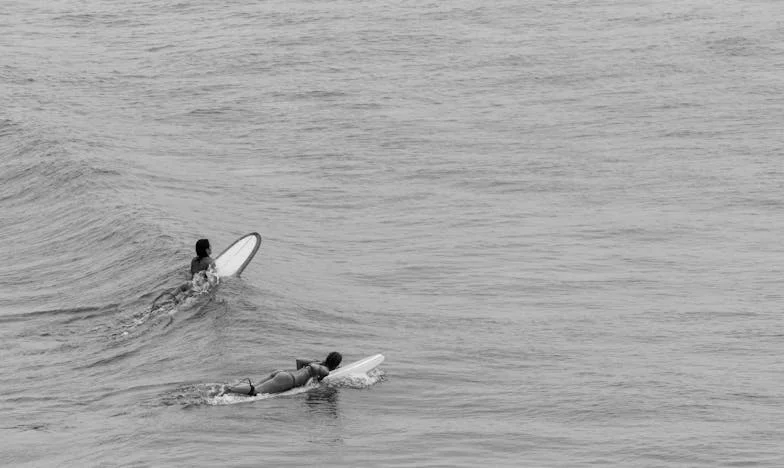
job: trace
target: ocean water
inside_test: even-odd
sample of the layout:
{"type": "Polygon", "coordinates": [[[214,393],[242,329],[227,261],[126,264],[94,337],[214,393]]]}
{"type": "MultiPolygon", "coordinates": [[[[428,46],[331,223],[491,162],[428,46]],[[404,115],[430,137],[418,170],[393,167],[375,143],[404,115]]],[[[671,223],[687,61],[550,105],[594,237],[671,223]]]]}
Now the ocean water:
{"type": "Polygon", "coordinates": [[[3,0],[0,11],[0,293],[0,466],[377,466],[381,467],[784,466],[784,340],[781,285],[784,268],[784,138],[784,3],[775,0],[499,1],[290,1],[3,0]],[[368,377],[274,398],[216,398],[219,386],[292,366],[296,357],[319,358],[338,349],[348,362],[381,352],[387,360],[368,377]],[[216,253],[252,230],[263,235],[262,249],[242,275],[175,309],[152,309],[153,298],[184,281],[196,239],[209,238],[216,253]]]}

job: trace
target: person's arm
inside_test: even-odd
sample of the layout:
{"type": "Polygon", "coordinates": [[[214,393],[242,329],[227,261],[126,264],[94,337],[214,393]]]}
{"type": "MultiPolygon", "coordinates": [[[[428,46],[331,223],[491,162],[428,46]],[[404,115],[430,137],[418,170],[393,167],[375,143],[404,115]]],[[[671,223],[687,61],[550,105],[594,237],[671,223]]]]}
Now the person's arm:
{"type": "Polygon", "coordinates": [[[311,363],[315,361],[311,360],[301,359],[297,359],[295,360],[296,364],[296,370],[298,370],[309,365],[311,363]]]}
{"type": "Polygon", "coordinates": [[[331,373],[327,367],[317,363],[310,363],[309,365],[311,369],[311,375],[319,381],[331,373]]]}

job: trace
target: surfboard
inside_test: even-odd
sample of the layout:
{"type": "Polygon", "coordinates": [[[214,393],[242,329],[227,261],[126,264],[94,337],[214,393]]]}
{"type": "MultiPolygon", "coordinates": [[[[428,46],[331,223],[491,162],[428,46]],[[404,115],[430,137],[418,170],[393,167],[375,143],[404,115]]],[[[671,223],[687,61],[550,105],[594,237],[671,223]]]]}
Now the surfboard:
{"type": "Polygon", "coordinates": [[[384,361],[385,357],[381,354],[377,354],[339,367],[331,371],[327,376],[322,379],[322,382],[326,382],[333,381],[353,375],[360,374],[366,374],[380,365],[384,361]]]}
{"type": "Polygon", "coordinates": [[[236,276],[240,275],[255,255],[259,248],[262,240],[260,235],[256,232],[252,232],[238,239],[215,258],[216,273],[220,277],[236,276]]]}

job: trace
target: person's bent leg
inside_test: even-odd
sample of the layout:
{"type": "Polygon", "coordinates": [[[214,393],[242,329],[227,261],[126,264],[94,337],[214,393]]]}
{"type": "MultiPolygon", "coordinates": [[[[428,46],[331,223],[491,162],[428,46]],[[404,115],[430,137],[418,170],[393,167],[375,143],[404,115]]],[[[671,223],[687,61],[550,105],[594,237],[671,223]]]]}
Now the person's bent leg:
{"type": "Polygon", "coordinates": [[[224,393],[228,392],[240,394],[249,395],[253,394],[252,389],[250,383],[242,383],[244,384],[239,384],[235,386],[225,386],[224,393]]]}

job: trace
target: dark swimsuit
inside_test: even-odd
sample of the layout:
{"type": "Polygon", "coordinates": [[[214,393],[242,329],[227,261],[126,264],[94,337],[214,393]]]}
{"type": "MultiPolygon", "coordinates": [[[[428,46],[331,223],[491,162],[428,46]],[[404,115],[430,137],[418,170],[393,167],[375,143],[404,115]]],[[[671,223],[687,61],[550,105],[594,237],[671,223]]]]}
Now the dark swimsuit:
{"type": "MultiPolygon", "coordinates": [[[[285,372],[292,377],[292,388],[297,387],[297,378],[294,371],[278,371],[273,378],[279,374],[285,372]]],[[[249,382],[250,389],[248,393],[249,396],[256,396],[257,394],[255,388],[250,379],[248,379],[248,384],[249,382]]],[[[314,377],[314,369],[310,365],[306,366],[308,370],[308,377],[303,385],[312,377],[314,377]]]]}
{"type": "Polygon", "coordinates": [[[293,383],[293,387],[292,388],[299,386],[304,385],[312,375],[313,374],[312,369],[309,365],[308,366],[304,366],[308,369],[308,376],[305,380],[301,385],[297,385],[297,375],[294,373],[297,371],[288,371],[289,375],[291,375],[293,383]]]}

